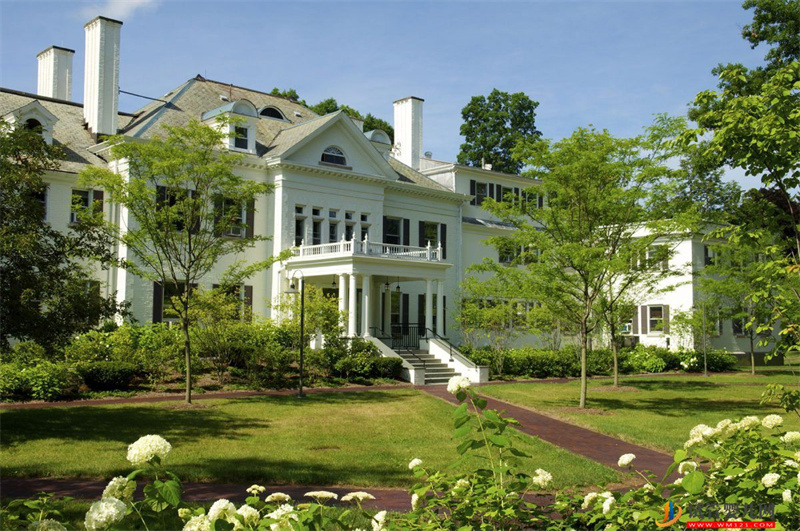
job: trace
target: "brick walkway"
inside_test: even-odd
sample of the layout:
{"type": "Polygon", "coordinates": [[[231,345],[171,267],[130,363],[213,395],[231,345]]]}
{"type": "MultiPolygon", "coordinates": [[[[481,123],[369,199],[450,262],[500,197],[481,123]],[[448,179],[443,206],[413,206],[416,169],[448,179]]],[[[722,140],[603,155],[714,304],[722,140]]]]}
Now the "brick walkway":
{"type": "MultiPolygon", "coordinates": [[[[635,465],[638,470],[649,470],[660,476],[664,474],[673,461],[672,456],[620,440],[600,433],[539,414],[531,410],[492,398],[482,396],[487,400],[488,409],[506,410],[507,414],[520,422],[519,431],[541,439],[571,452],[588,458],[616,469],[619,456],[626,453],[632,453],[636,455],[635,465]]],[[[416,388],[453,404],[458,404],[457,398],[446,391],[446,386],[421,386],[416,388]]]]}

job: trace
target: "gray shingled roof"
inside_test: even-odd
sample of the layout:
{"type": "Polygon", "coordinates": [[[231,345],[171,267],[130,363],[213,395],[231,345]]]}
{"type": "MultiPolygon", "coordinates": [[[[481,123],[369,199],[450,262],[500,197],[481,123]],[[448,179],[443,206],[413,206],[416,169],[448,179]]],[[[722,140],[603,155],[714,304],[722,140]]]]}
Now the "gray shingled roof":
{"type": "Polygon", "coordinates": [[[266,151],[270,157],[280,156],[293,146],[314,132],[323,127],[343,112],[342,110],[322,116],[318,117],[302,123],[285,128],[279,131],[266,151]]]}
{"type": "MultiPolygon", "coordinates": [[[[60,145],[65,153],[66,159],[61,166],[62,171],[72,173],[78,173],[88,165],[106,165],[105,161],[87,150],[96,143],[92,136],[84,126],[83,108],[81,104],[71,103],[21,92],[0,88],[0,117],[10,113],[34,101],[38,101],[45,109],[53,114],[57,119],[53,129],[53,137],[54,145],[60,145]]],[[[119,116],[119,124],[124,123],[130,120],[130,116],[119,116]]]]}
{"type": "Polygon", "coordinates": [[[435,181],[427,177],[410,167],[390,156],[388,159],[390,165],[399,176],[398,180],[402,182],[406,182],[418,185],[430,189],[441,191],[451,191],[446,188],[435,181]]]}

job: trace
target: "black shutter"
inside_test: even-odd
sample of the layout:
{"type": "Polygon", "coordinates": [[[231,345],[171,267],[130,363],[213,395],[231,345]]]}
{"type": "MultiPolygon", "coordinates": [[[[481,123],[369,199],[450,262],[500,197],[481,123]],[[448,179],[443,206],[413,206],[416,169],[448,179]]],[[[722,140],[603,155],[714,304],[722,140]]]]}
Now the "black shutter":
{"type": "Polygon", "coordinates": [[[410,219],[403,219],[403,245],[408,246],[410,245],[410,219]]]}
{"type": "Polygon", "coordinates": [[[153,309],[152,322],[157,323],[162,322],[163,310],[163,286],[155,281],[153,284],[153,309]]]}
{"type": "Polygon", "coordinates": [[[474,180],[470,180],[470,193],[473,197],[471,201],[470,202],[471,205],[476,205],[476,198],[474,197],[476,193],[476,181],[474,180]]]}
{"type": "Polygon", "coordinates": [[[425,310],[425,294],[418,294],[418,331],[420,335],[425,335],[425,323],[426,319],[425,310]]]}
{"type": "Polygon", "coordinates": [[[100,190],[93,190],[93,208],[95,212],[103,212],[104,191],[100,190]]]}
{"type": "Polygon", "coordinates": [[[495,197],[495,184],[493,183],[489,183],[488,186],[488,197],[492,198],[493,200],[495,197]]]}
{"type": "Polygon", "coordinates": [[[419,221],[419,245],[420,247],[424,247],[426,246],[425,235],[425,222],[423,221],[419,221]]]}
{"type": "Polygon", "coordinates": [[[442,259],[447,259],[447,235],[446,224],[442,223],[440,226],[440,240],[442,247],[442,259]]]}
{"type": "Polygon", "coordinates": [[[383,215],[383,234],[382,243],[387,243],[387,217],[383,215]]]}
{"type": "Polygon", "coordinates": [[[162,186],[157,186],[156,195],[156,200],[159,207],[166,204],[166,199],[167,195],[166,191],[166,187],[162,186]]]}
{"type": "Polygon", "coordinates": [[[253,285],[244,285],[244,298],[245,316],[246,320],[250,321],[252,320],[253,298],[253,285]]]}
{"type": "Polygon", "coordinates": [[[669,305],[664,305],[663,308],[663,330],[664,334],[670,333],[669,332],[669,326],[670,322],[669,315],[669,305]]]}
{"type": "Polygon", "coordinates": [[[514,203],[518,205],[520,193],[520,188],[516,187],[513,189],[514,197],[514,203]]]}
{"type": "Polygon", "coordinates": [[[409,330],[409,294],[403,292],[402,297],[402,319],[401,317],[402,325],[402,333],[407,335],[409,330]]]}
{"type": "Polygon", "coordinates": [[[246,238],[254,238],[254,225],[255,203],[254,199],[247,202],[246,209],[246,222],[247,226],[246,231],[246,238]]]}

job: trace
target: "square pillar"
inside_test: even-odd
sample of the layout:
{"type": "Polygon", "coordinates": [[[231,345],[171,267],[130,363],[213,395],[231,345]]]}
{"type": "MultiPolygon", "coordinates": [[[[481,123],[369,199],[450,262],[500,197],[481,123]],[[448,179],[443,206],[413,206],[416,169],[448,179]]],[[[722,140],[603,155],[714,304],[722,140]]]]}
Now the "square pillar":
{"type": "Polygon", "coordinates": [[[436,331],[439,336],[444,336],[444,280],[437,280],[437,294],[436,317],[436,331]]]}
{"type": "Polygon", "coordinates": [[[371,293],[371,276],[367,275],[362,275],[362,337],[371,337],[370,326],[370,317],[371,309],[370,305],[371,293]]]}
{"type": "Polygon", "coordinates": [[[433,281],[430,279],[426,279],[425,313],[425,327],[426,329],[425,334],[427,337],[427,329],[433,329],[433,291],[432,287],[433,281]]]}
{"type": "Polygon", "coordinates": [[[356,300],[357,296],[357,283],[356,275],[351,274],[349,280],[348,314],[348,324],[347,337],[356,337],[356,326],[357,320],[356,318],[357,304],[356,300]]]}

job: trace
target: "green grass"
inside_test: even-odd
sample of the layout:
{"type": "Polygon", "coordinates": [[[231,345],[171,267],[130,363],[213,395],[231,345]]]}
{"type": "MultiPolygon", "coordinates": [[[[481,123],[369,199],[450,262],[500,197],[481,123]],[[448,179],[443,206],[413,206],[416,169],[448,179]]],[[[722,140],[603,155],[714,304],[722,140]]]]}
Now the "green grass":
{"type": "MultiPolygon", "coordinates": [[[[312,394],[301,400],[294,397],[264,397],[230,400],[203,400],[201,408],[181,409],[174,403],[11,410],[0,412],[3,477],[110,477],[131,471],[125,458],[127,446],[144,434],[161,434],[174,446],[166,464],[185,481],[258,482],[265,484],[300,484],[370,486],[408,486],[414,482],[406,463],[416,456],[428,466],[443,470],[456,459],[456,442],[451,438],[453,406],[412,389],[382,391],[312,394]]],[[[528,472],[540,467],[552,471],[556,488],[620,481],[618,472],[519,433],[514,444],[534,457],[524,463],[528,472]]],[[[461,468],[478,465],[474,458],[461,468]]]]}
{"type": "Polygon", "coordinates": [[[789,370],[772,370],[754,376],[742,373],[728,374],[713,374],[707,378],[700,376],[622,377],[621,386],[633,389],[628,392],[616,392],[607,390],[612,383],[610,379],[590,380],[587,400],[588,411],[578,411],[579,381],[563,384],[524,383],[480,387],[480,393],[536,410],[545,414],[635,443],[669,452],[683,446],[690,429],[700,423],[712,425],[725,418],[737,418],[748,415],[784,414],[786,425],[798,429],[800,425],[796,416],[787,414],[775,404],[759,405],[760,398],[768,383],[780,383],[786,385],[797,385],[799,380],[789,370]]]}

